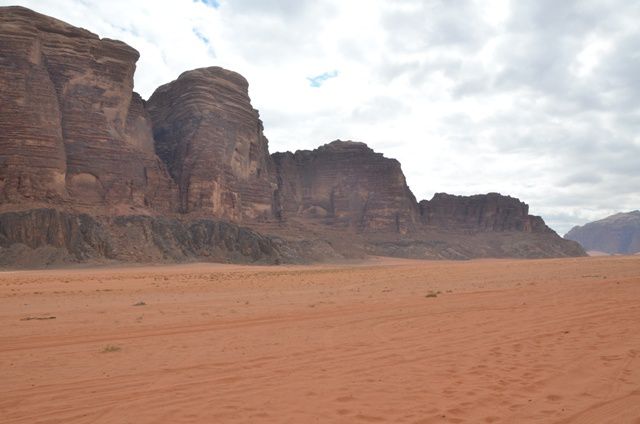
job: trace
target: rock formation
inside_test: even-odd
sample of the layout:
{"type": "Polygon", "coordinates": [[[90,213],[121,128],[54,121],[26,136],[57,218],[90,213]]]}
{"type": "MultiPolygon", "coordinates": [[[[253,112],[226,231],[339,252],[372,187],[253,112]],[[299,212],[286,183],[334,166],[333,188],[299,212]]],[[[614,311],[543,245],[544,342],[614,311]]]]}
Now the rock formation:
{"type": "Polygon", "coordinates": [[[107,217],[100,217],[79,213],[71,213],[54,209],[33,209],[25,211],[0,213],[0,266],[36,267],[45,265],[88,261],[163,262],[177,262],[198,260],[270,263],[291,262],[304,253],[294,251],[278,239],[261,235],[252,230],[221,221],[205,220],[191,220],[187,222],[172,218],[135,215],[107,217]]]}
{"type": "Polygon", "coordinates": [[[430,201],[424,200],[419,203],[421,226],[417,226],[414,231],[401,238],[385,237],[370,237],[368,251],[373,254],[404,257],[442,259],[465,259],[483,257],[504,257],[537,258],[565,256],[584,256],[584,250],[575,242],[569,243],[546,226],[541,217],[528,215],[528,205],[517,199],[497,193],[468,196],[457,196],[438,192],[430,201]]]}
{"type": "Polygon", "coordinates": [[[247,81],[241,75],[215,66],[189,71],[157,89],[147,102],[132,90],[137,51],[121,42],[107,39],[21,7],[3,7],[0,16],[0,266],[27,266],[74,261],[147,261],[226,260],[271,263],[356,257],[372,254],[422,258],[523,257],[577,256],[585,254],[576,243],[559,238],[540,218],[528,215],[528,206],[516,199],[495,194],[464,197],[438,194],[430,201],[416,202],[398,163],[355,141],[335,141],[314,150],[270,154],[258,113],[250,104],[247,81]]]}
{"type": "Polygon", "coordinates": [[[132,92],[135,64],[139,56],[138,52],[120,41],[101,39],[94,34],[21,7],[5,7],[0,14],[0,99],[2,103],[2,118],[0,122],[0,199],[7,203],[40,202],[70,203],[82,206],[124,205],[169,210],[172,206],[172,182],[162,164],[155,155],[150,123],[139,96],[132,92]]]}
{"type": "Polygon", "coordinates": [[[609,253],[614,254],[632,254],[640,252],[640,211],[636,210],[628,213],[619,213],[600,220],[588,223],[582,226],[577,226],[570,230],[564,237],[567,239],[576,241],[582,245],[585,250],[609,253]]]}
{"type": "MultiPolygon", "coordinates": [[[[388,256],[439,259],[467,259],[475,257],[524,257],[582,256],[584,252],[577,243],[569,243],[546,226],[542,218],[528,214],[528,205],[515,198],[494,193],[470,196],[456,196],[438,192],[430,201],[424,200],[418,203],[407,185],[399,163],[371,150],[363,143],[337,140],[315,150],[280,153],[273,154],[278,184],[274,209],[286,228],[297,228],[297,233],[313,234],[318,231],[337,251],[388,256]]],[[[291,230],[280,233],[291,235],[291,230]]]]}
{"type": "Polygon", "coordinates": [[[390,231],[404,234],[414,229],[419,222],[419,214],[415,198],[406,183],[400,164],[397,160],[385,158],[382,154],[376,153],[364,143],[337,140],[315,150],[279,153],[273,155],[276,166],[278,189],[276,193],[276,211],[281,220],[293,217],[316,219],[326,224],[341,227],[349,227],[359,232],[376,231],[390,231]]]}
{"type": "Polygon", "coordinates": [[[546,226],[541,217],[528,215],[528,205],[517,199],[497,193],[491,193],[484,195],[462,196],[451,195],[444,193],[436,193],[430,201],[424,200],[419,203],[422,222],[427,225],[445,229],[463,229],[481,231],[515,231],[529,233],[548,233],[553,231],[546,226]]]}
{"type": "Polygon", "coordinates": [[[275,182],[268,150],[268,143],[262,132],[263,128],[258,113],[250,104],[247,81],[239,74],[217,67],[212,67],[185,72],[176,80],[157,89],[146,104],[152,119],[157,153],[168,167],[172,176],[178,184],[181,212],[188,213],[194,212],[235,221],[266,219],[272,217],[272,205],[275,182]]]}

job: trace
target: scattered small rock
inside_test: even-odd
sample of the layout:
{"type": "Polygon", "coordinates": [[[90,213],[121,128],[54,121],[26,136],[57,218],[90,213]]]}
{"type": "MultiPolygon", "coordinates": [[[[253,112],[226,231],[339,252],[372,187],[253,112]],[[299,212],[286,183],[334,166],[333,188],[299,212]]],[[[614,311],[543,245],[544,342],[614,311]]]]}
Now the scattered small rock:
{"type": "Polygon", "coordinates": [[[40,320],[49,320],[56,319],[56,317],[54,316],[35,317],[33,317],[29,316],[29,317],[22,318],[20,319],[21,321],[40,320]]]}
{"type": "Polygon", "coordinates": [[[121,350],[121,347],[114,345],[107,345],[102,351],[102,353],[109,353],[116,352],[121,350]]]}

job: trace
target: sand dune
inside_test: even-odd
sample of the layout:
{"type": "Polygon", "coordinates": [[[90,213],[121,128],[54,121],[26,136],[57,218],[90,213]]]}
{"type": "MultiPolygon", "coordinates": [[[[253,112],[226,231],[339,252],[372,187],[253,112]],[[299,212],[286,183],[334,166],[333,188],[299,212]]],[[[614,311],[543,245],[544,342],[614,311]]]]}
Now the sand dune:
{"type": "Polygon", "coordinates": [[[529,261],[493,260],[462,262],[429,262],[382,259],[359,265],[294,267],[248,267],[229,265],[195,265],[0,273],[0,423],[360,423],[640,423],[640,256],[529,261]]]}

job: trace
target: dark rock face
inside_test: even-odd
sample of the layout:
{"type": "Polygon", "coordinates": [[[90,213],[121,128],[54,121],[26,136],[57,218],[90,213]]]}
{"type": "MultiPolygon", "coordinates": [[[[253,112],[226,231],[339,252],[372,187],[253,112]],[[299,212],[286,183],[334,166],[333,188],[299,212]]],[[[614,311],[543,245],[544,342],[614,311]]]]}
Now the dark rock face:
{"type": "Polygon", "coordinates": [[[477,258],[521,258],[525,259],[534,258],[573,257],[585,256],[584,251],[577,242],[569,242],[563,239],[554,232],[548,233],[527,233],[511,231],[499,232],[484,232],[464,230],[444,231],[436,230],[418,234],[398,240],[373,240],[367,246],[368,252],[375,255],[422,259],[439,259],[462,260],[477,258]]]}
{"type": "Polygon", "coordinates": [[[385,158],[382,154],[376,153],[364,143],[337,140],[312,151],[300,151],[274,154],[278,184],[275,208],[279,217],[283,219],[294,217],[314,219],[330,225],[352,228],[359,232],[376,231],[389,231],[404,234],[414,229],[419,222],[419,215],[416,200],[406,183],[400,164],[397,160],[385,158]]]}
{"type": "Polygon", "coordinates": [[[120,41],[102,39],[91,33],[21,7],[0,8],[0,99],[2,106],[0,125],[0,199],[6,202],[40,201],[94,206],[123,204],[169,210],[172,202],[172,183],[160,161],[155,157],[150,126],[139,96],[133,94],[133,74],[139,53],[120,41]]]}
{"type": "Polygon", "coordinates": [[[430,201],[424,200],[419,203],[422,222],[427,225],[447,229],[455,229],[485,231],[515,231],[529,233],[549,233],[553,231],[546,226],[542,218],[528,214],[528,205],[518,199],[496,193],[490,193],[485,195],[459,196],[442,193],[436,193],[430,201]]]}
{"type": "Polygon", "coordinates": [[[191,260],[273,263],[296,259],[287,256],[287,246],[278,240],[260,235],[252,230],[221,221],[197,220],[184,222],[178,219],[144,216],[119,216],[112,218],[100,218],[84,214],[74,214],[51,209],[32,209],[27,211],[0,213],[0,266],[14,266],[17,258],[26,266],[42,265],[41,252],[46,248],[53,264],[90,261],[111,260],[131,262],[171,262],[191,260]],[[57,250],[56,255],[51,255],[51,249],[57,250]]]}
{"type": "Polygon", "coordinates": [[[32,249],[36,249],[47,246],[64,250],[80,261],[94,257],[113,257],[108,235],[94,218],[86,214],[72,215],[52,209],[33,209],[28,211],[16,212],[11,212],[0,214],[0,247],[8,248],[15,244],[22,244],[32,249]]]}
{"type": "Polygon", "coordinates": [[[632,254],[640,252],[640,211],[636,210],[628,213],[620,213],[613,215],[601,220],[588,223],[583,226],[577,226],[570,230],[565,236],[566,239],[577,241],[588,251],[598,251],[607,253],[632,254]]]}
{"type": "Polygon", "coordinates": [[[272,217],[272,204],[275,182],[268,150],[268,143],[262,132],[263,128],[258,113],[250,104],[247,81],[239,74],[217,67],[212,67],[185,72],[176,80],[157,89],[146,104],[152,119],[157,153],[168,167],[171,174],[178,184],[181,210],[186,213],[197,212],[238,222],[245,220],[263,220],[272,217]]]}

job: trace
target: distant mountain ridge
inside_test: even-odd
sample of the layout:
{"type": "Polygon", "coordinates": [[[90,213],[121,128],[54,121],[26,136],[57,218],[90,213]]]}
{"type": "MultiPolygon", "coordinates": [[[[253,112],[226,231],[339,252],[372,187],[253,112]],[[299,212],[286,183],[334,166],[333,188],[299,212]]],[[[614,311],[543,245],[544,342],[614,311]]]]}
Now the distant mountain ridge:
{"type": "Polygon", "coordinates": [[[625,213],[618,213],[597,221],[591,222],[581,226],[577,226],[573,228],[565,235],[565,239],[576,241],[582,245],[587,251],[596,251],[614,254],[634,254],[640,252],[640,209],[625,213]]]}

